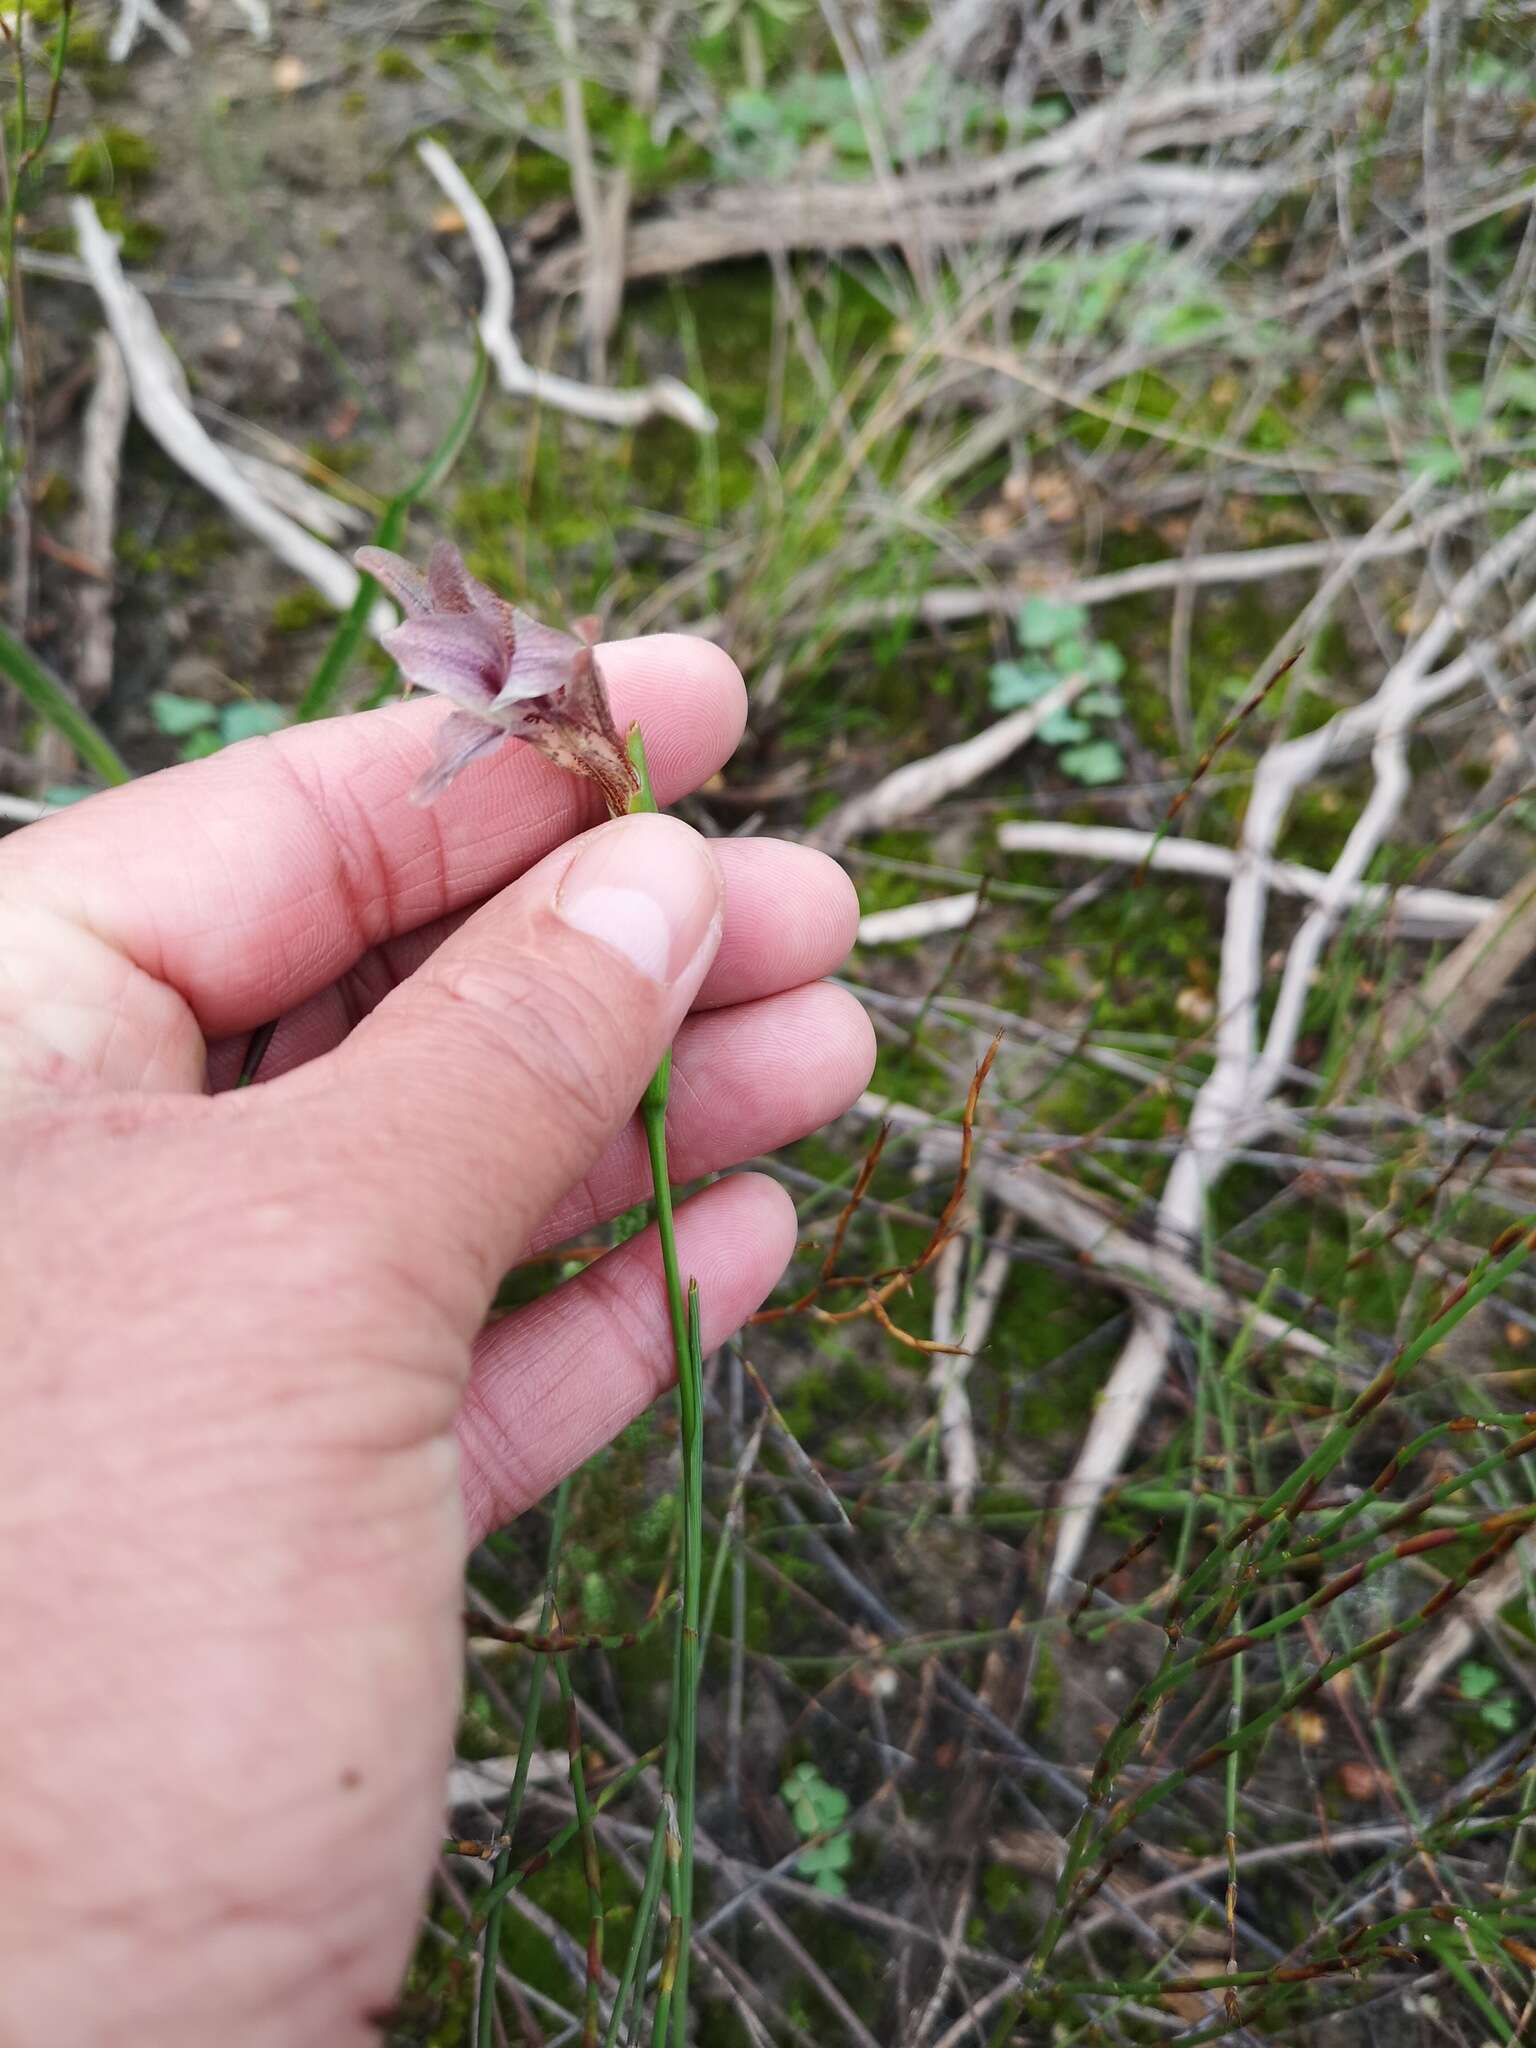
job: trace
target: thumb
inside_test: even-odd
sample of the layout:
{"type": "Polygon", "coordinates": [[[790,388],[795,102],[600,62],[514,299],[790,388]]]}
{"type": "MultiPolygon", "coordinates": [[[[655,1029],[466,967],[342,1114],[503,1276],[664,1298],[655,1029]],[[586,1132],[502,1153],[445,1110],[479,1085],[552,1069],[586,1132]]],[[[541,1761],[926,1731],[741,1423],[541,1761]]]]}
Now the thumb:
{"type": "Polygon", "coordinates": [[[369,1234],[373,1251],[439,1299],[472,1335],[498,1282],[544,1215],[592,1167],[630,1116],[684,1017],[718,946],[723,902],[722,878],[703,838],[676,819],[640,814],[614,820],[565,845],[487,903],[378,1006],[337,1050],[259,1091],[311,1158],[323,1160],[322,1199],[344,1202],[369,1234]]]}

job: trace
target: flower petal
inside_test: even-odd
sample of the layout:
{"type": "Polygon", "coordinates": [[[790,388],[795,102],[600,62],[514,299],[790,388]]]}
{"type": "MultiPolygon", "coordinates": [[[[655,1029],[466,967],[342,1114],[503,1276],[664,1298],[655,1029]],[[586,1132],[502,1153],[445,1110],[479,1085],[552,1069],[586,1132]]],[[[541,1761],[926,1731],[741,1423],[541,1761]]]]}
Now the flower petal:
{"type": "Polygon", "coordinates": [[[440,540],[433,545],[427,569],[427,583],[433,610],[438,613],[467,614],[475,609],[469,585],[470,579],[460,552],[451,542],[440,540]]]}
{"type": "Polygon", "coordinates": [[[502,650],[491,627],[476,615],[434,615],[412,619],[380,636],[383,644],[405,676],[417,686],[444,695],[467,710],[483,717],[489,716],[504,677],[502,650]]]}
{"type": "Polygon", "coordinates": [[[354,561],[359,570],[373,578],[395,599],[408,619],[424,615],[430,610],[430,597],[426,582],[417,570],[395,553],[367,545],[355,551],[354,561]]]}
{"type": "Polygon", "coordinates": [[[566,633],[547,626],[520,610],[504,605],[512,638],[512,656],[507,676],[496,701],[499,707],[559,692],[570,683],[574,665],[584,652],[579,643],[566,633]]]}
{"type": "Polygon", "coordinates": [[[474,760],[502,745],[508,736],[507,732],[467,713],[453,712],[437,728],[435,760],[411,791],[411,803],[420,806],[430,805],[461,771],[474,760]]]}

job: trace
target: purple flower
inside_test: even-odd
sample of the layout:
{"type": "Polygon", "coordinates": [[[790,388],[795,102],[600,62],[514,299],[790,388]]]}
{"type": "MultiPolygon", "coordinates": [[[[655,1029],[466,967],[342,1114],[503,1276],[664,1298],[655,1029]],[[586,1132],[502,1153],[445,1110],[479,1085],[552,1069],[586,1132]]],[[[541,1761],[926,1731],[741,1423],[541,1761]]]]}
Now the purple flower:
{"type": "Polygon", "coordinates": [[[433,548],[425,577],[398,556],[371,546],[356,551],[356,564],[397,599],[405,622],[382,636],[382,642],[410,683],[448,698],[458,707],[438,730],[436,759],[412,791],[412,801],[430,804],[466,765],[512,738],[524,739],[561,767],[596,781],[613,813],[624,812],[639,782],[614,723],[594,651],[598,621],[578,621],[574,637],[546,626],[504,601],[469,574],[456,547],[440,540],[433,548]]]}

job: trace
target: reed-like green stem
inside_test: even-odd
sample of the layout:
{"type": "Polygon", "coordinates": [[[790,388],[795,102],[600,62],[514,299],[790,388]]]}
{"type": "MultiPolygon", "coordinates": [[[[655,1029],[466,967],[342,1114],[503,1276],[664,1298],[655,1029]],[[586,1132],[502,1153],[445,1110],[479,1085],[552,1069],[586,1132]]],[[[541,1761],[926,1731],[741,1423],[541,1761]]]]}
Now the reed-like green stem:
{"type": "MultiPolygon", "coordinates": [[[[667,1861],[674,1916],[653,2026],[653,2040],[660,2046],[669,2034],[675,2048],[685,2048],[688,2020],[687,2000],[692,1908],[701,1601],[703,1585],[702,1468],[703,1446],[702,1354],[696,1286],[684,1287],[678,1261],[666,1142],[666,1113],[670,1089],[671,1055],[666,1053],[642,1097],[641,1110],[652,1174],[656,1215],[678,1379],[683,1515],[680,1574],[682,1598],[664,1789],[676,1799],[677,1846],[667,1861]]],[[[629,730],[628,750],[639,784],[629,806],[631,813],[657,811],[642,736],[637,725],[629,730]]]]}

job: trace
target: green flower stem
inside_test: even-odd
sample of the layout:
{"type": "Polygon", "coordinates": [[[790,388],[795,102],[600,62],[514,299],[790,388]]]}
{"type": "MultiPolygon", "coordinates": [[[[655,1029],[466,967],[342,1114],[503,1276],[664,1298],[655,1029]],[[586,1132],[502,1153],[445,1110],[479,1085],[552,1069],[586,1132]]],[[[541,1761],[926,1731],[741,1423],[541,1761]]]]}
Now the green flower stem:
{"type": "MultiPolygon", "coordinates": [[[[684,1288],[678,1262],[665,1129],[671,1070],[670,1050],[663,1058],[642,1097],[641,1112],[651,1167],[657,1222],[677,1369],[684,1513],[681,1552],[682,1599],[668,1757],[667,1790],[675,1792],[678,1842],[676,1868],[669,1873],[674,1904],[675,1980],[669,1984],[671,1996],[658,1998],[653,2040],[665,2042],[669,2019],[673,2048],[685,2048],[688,2018],[687,1999],[692,1909],[701,1602],[703,1574],[702,1509],[703,1400],[701,1347],[696,1287],[684,1288]]],[[[628,735],[628,754],[640,784],[629,804],[630,813],[657,811],[640,729],[634,725],[628,735]]]]}

